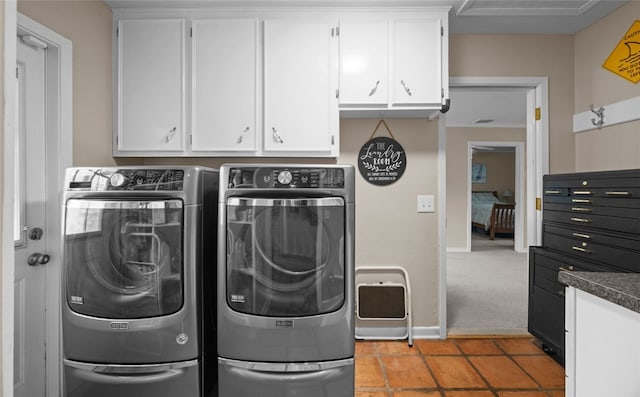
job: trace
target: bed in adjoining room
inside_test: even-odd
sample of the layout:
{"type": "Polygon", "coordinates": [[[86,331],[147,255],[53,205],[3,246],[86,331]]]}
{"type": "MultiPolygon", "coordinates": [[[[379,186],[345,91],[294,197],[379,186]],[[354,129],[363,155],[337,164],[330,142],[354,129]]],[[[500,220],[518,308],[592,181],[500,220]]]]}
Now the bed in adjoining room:
{"type": "Polygon", "coordinates": [[[472,227],[478,229],[482,230],[489,235],[491,240],[494,240],[497,233],[513,235],[514,231],[515,211],[515,204],[502,202],[497,196],[496,191],[476,191],[472,193],[472,200],[471,204],[472,210],[472,227]]]}

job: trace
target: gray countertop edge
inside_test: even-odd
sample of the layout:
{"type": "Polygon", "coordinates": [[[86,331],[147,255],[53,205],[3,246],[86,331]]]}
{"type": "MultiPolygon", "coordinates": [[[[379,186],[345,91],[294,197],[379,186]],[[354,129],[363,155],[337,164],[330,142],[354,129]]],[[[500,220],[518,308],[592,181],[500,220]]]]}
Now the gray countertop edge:
{"type": "Polygon", "coordinates": [[[566,285],[574,287],[631,310],[640,314],[640,273],[620,273],[598,272],[568,271],[560,271],[558,278],[560,282],[566,285]]]}

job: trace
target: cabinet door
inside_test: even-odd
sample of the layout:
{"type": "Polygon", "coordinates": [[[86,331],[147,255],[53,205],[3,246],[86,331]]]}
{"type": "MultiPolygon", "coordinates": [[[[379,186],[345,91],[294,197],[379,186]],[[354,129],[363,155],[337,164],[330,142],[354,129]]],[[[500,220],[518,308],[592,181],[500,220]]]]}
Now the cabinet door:
{"type": "Polygon", "coordinates": [[[183,19],[151,19],[147,20],[119,20],[118,29],[117,126],[117,149],[116,154],[124,152],[151,152],[182,151],[184,147],[184,41],[185,23],[183,19]]]}
{"type": "Polygon", "coordinates": [[[392,105],[433,105],[442,103],[442,25],[440,19],[420,19],[418,20],[395,20],[393,30],[393,76],[391,85],[392,93],[392,105]]]}
{"type": "Polygon", "coordinates": [[[192,85],[192,151],[254,151],[256,147],[257,53],[257,19],[232,19],[230,20],[197,20],[193,22],[192,85]]]}
{"type": "Polygon", "coordinates": [[[363,21],[340,21],[340,105],[386,105],[388,100],[388,20],[363,21]]]}
{"type": "Polygon", "coordinates": [[[269,152],[294,152],[299,153],[314,152],[337,155],[338,139],[338,104],[336,96],[338,66],[336,38],[331,35],[331,23],[320,21],[267,20],[264,23],[264,151],[269,152]]]}

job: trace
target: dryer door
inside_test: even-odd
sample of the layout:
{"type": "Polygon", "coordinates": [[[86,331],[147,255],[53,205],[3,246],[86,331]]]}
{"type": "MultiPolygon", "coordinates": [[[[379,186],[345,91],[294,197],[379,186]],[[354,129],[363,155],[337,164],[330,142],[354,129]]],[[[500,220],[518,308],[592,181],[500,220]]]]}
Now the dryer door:
{"type": "Polygon", "coordinates": [[[227,254],[226,297],[228,306],[237,312],[268,317],[304,317],[333,312],[341,308],[345,300],[345,255],[344,244],[345,222],[345,206],[343,198],[275,199],[241,198],[234,197],[227,200],[227,254]]]}
{"type": "Polygon", "coordinates": [[[177,199],[155,200],[126,200],[70,199],[66,202],[64,230],[64,274],[66,285],[66,296],[68,307],[74,312],[88,316],[113,319],[130,319],[156,317],[177,312],[183,306],[183,202],[177,199]]]}

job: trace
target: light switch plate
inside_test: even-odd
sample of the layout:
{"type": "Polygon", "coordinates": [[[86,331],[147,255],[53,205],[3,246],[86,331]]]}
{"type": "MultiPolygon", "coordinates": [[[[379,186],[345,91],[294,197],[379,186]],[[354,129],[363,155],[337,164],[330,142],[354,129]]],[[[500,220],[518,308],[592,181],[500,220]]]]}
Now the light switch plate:
{"type": "Polygon", "coordinates": [[[417,198],[417,212],[421,213],[426,212],[435,212],[434,199],[434,195],[418,195],[417,198]]]}

